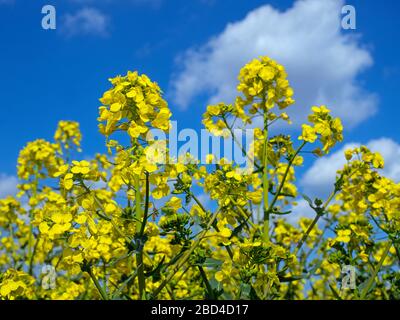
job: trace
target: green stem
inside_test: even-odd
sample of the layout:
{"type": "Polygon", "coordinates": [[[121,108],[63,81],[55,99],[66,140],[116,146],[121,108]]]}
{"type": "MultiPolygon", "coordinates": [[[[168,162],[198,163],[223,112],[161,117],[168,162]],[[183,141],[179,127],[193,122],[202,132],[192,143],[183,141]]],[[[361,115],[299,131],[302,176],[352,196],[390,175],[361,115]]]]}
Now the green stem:
{"type": "Polygon", "coordinates": [[[93,273],[92,269],[90,267],[87,271],[95,285],[101,296],[103,300],[109,300],[107,295],[103,288],[101,286],[97,279],[93,273]]]}
{"type": "Polygon", "coordinates": [[[337,193],[337,192],[336,188],[330,195],[329,197],[323,205],[322,210],[321,209],[322,214],[317,214],[316,216],[308,228],[300,241],[297,245],[294,254],[296,255],[303,245],[307,239],[312,230],[319,220],[322,215],[325,211],[329,204],[337,193]]]}
{"type": "Polygon", "coordinates": [[[208,293],[208,297],[211,299],[215,299],[213,290],[209,282],[206,274],[202,266],[198,266],[199,271],[204,283],[206,287],[206,289],[208,293]]]}
{"type": "Polygon", "coordinates": [[[39,240],[40,234],[39,234],[36,240],[35,244],[33,248],[33,251],[30,257],[29,264],[29,271],[28,271],[30,275],[33,275],[33,263],[34,257],[36,253],[39,242],[39,240]]]}
{"type": "Polygon", "coordinates": [[[268,148],[267,150],[268,144],[268,113],[267,110],[264,114],[264,134],[263,157],[263,161],[262,165],[263,173],[262,179],[263,187],[263,201],[264,215],[263,238],[264,242],[269,242],[269,237],[270,217],[268,201],[269,186],[268,175],[268,148]]]}
{"type": "MultiPolygon", "coordinates": [[[[105,209],[101,201],[98,199],[96,194],[94,193],[93,192],[93,196],[97,206],[99,207],[104,214],[104,216],[96,212],[97,215],[102,218],[105,219],[111,223],[113,227],[120,236],[120,237],[124,238],[124,239],[127,244],[131,244],[131,239],[124,234],[112,218],[107,216],[105,209]]],[[[87,186],[86,186],[82,180],[81,179],[80,184],[90,195],[91,191],[87,186]]]]}
{"type": "Polygon", "coordinates": [[[378,273],[382,266],[389,252],[393,242],[389,241],[388,242],[377,266],[374,270],[372,275],[369,279],[367,284],[362,291],[361,295],[360,296],[360,300],[364,300],[365,298],[372,286],[378,273]]]}
{"type": "Polygon", "coordinates": [[[231,196],[228,196],[228,197],[233,204],[234,204],[244,220],[248,223],[249,223],[252,228],[256,230],[258,229],[259,230],[255,224],[249,219],[251,215],[249,216],[237,203],[231,196]]]}
{"type": "Polygon", "coordinates": [[[254,161],[254,158],[251,158],[247,153],[247,152],[243,146],[238,140],[235,135],[232,128],[228,123],[225,116],[222,116],[222,118],[232,137],[234,142],[240,147],[243,154],[244,155],[253,163],[254,163],[255,167],[259,170],[261,169],[259,165],[254,161]]]}
{"type": "MultiPolygon", "coordinates": [[[[28,251],[29,271],[30,275],[32,275],[33,269],[31,265],[33,258],[34,253],[33,246],[34,237],[33,230],[33,226],[32,222],[33,218],[33,214],[32,209],[34,209],[34,206],[29,212],[30,222],[29,220],[30,225],[29,230],[28,247],[28,251]]],[[[38,189],[39,180],[38,179],[39,170],[37,166],[35,166],[34,172],[33,193],[33,197],[36,197],[38,189]]]]}
{"type": "Polygon", "coordinates": [[[171,280],[180,269],[188,260],[190,257],[192,253],[197,247],[208,232],[216,219],[220,211],[220,209],[218,209],[213,215],[205,228],[199,233],[198,238],[193,244],[189,250],[174,264],[175,266],[169,276],[167,276],[161,284],[157,288],[153,293],[154,300],[157,296],[162,290],[171,280]]]}
{"type": "Polygon", "coordinates": [[[288,175],[291,167],[292,166],[295,159],[299,153],[307,143],[308,142],[304,141],[303,142],[298,148],[295,152],[295,153],[291,158],[288,164],[281,182],[277,190],[276,191],[274,198],[273,198],[269,207],[268,209],[270,213],[271,212],[274,206],[277,201],[279,196],[280,196],[282,191],[288,175]]]}
{"type": "Polygon", "coordinates": [[[145,176],[146,174],[146,186],[145,193],[146,191],[145,198],[144,213],[140,231],[140,235],[143,236],[148,217],[149,206],[150,196],[150,188],[149,175],[146,171],[145,176]]]}
{"type": "Polygon", "coordinates": [[[137,234],[139,234],[142,226],[142,214],[141,203],[140,184],[140,178],[139,176],[135,176],[135,203],[136,221],[136,230],[137,234]]]}
{"type": "MultiPolygon", "coordinates": [[[[190,191],[186,191],[187,194],[190,194],[195,201],[199,206],[204,213],[207,214],[207,211],[204,206],[196,196],[190,191]]],[[[225,247],[231,259],[233,259],[233,253],[231,248],[230,245],[226,245],[223,247],[225,247]]],[[[220,232],[219,228],[215,225],[211,226],[218,232],[220,232]]],[[[233,203],[235,204],[231,196],[228,196],[233,203]]],[[[247,219],[249,218],[247,218],[244,214],[244,218],[247,219]]],[[[242,211],[243,213],[243,210],[242,211]]]]}
{"type": "MultiPolygon", "coordinates": [[[[135,198],[135,207],[137,223],[136,226],[136,231],[139,242],[140,240],[138,251],[136,255],[136,262],[138,274],[139,299],[141,300],[146,298],[145,295],[145,280],[143,258],[143,245],[142,240],[146,222],[143,217],[143,214],[141,206],[140,181],[140,177],[135,175],[135,191],[136,189],[135,198]]],[[[148,202],[148,177],[146,174],[146,202],[148,202]]]]}

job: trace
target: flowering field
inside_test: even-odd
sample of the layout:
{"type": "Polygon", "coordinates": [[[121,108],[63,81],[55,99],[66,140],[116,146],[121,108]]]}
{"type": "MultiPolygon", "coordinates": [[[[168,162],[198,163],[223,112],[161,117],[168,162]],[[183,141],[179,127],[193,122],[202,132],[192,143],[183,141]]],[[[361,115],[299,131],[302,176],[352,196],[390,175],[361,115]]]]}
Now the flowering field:
{"type": "Polygon", "coordinates": [[[151,131],[157,129],[167,133],[171,126],[172,114],[158,84],[145,75],[133,72],[110,79],[110,87],[101,98],[98,121],[105,144],[103,153],[85,161],[79,156],[82,136],[78,122],[60,121],[52,141],[38,140],[30,142],[21,150],[17,161],[18,195],[0,200],[0,299],[264,299],[400,299],[398,265],[400,257],[400,185],[381,174],[384,163],[383,157],[364,146],[346,150],[342,156],[347,162],[338,172],[329,197],[321,199],[299,193],[295,178],[297,168],[302,166],[305,157],[325,157],[333,147],[343,140],[341,120],[332,116],[328,106],[310,106],[307,123],[302,124],[299,137],[279,133],[280,123],[291,123],[286,110],[291,108],[295,97],[283,65],[267,57],[258,57],[240,69],[236,100],[210,105],[204,109],[202,124],[214,136],[235,139],[235,129],[255,128],[253,142],[241,151],[248,161],[246,168],[226,159],[208,153],[205,163],[185,152],[176,159],[168,157],[169,140],[152,139],[151,131]],[[308,204],[307,213],[294,222],[289,219],[299,197],[303,197],[308,204]],[[207,194],[213,201],[212,205],[203,203],[199,194],[207,194]]]}

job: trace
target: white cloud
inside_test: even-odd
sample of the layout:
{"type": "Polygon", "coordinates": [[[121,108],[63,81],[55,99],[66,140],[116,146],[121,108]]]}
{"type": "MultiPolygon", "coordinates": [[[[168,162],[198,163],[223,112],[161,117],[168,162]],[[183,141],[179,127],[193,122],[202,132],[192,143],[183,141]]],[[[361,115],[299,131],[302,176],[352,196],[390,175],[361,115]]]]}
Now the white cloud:
{"type": "Polygon", "coordinates": [[[333,188],[336,176],[336,172],[343,167],[346,162],[344,155],[344,151],[349,148],[353,148],[361,144],[353,143],[348,143],[335,153],[317,159],[301,178],[300,183],[303,193],[307,195],[311,198],[317,197],[324,198],[329,195],[333,188]]]}
{"type": "Polygon", "coordinates": [[[5,197],[9,195],[14,195],[16,194],[18,181],[16,177],[1,173],[0,174],[0,199],[5,197]]]}
{"type": "Polygon", "coordinates": [[[64,15],[63,19],[62,32],[70,37],[72,36],[87,35],[104,36],[108,35],[109,21],[109,17],[107,16],[97,9],[88,7],[84,7],[86,8],[81,9],[74,14],[68,14],[64,15]]]}
{"type": "MultiPolygon", "coordinates": [[[[352,148],[360,145],[360,143],[348,143],[340,150],[328,156],[317,159],[314,163],[306,172],[302,177],[300,183],[303,192],[312,198],[317,197],[325,198],[332,191],[336,176],[336,171],[342,168],[346,162],[344,155],[344,151],[349,148],[352,148]]],[[[397,182],[400,182],[400,145],[394,141],[388,138],[382,138],[378,139],[372,140],[365,145],[372,151],[381,153],[385,160],[385,167],[381,171],[381,173],[397,182]]]]}
{"type": "MultiPolygon", "coordinates": [[[[346,162],[344,155],[344,151],[349,148],[353,148],[362,145],[359,143],[348,143],[336,152],[328,156],[318,159],[314,163],[306,172],[300,181],[301,191],[312,199],[319,198],[325,200],[332,191],[336,177],[336,171],[342,168],[346,162]]],[[[387,138],[381,138],[369,141],[366,145],[371,151],[381,153],[385,160],[385,167],[381,171],[382,175],[390,178],[397,182],[400,182],[400,163],[398,159],[400,158],[400,145],[391,139],[387,138]]],[[[285,218],[290,222],[295,224],[301,217],[307,217],[311,218],[315,217],[315,212],[310,208],[308,202],[301,198],[296,199],[298,205],[291,208],[292,213],[285,218]]]]}
{"type": "Polygon", "coordinates": [[[296,224],[301,217],[314,218],[315,216],[315,211],[311,208],[310,207],[307,201],[301,198],[297,199],[296,198],[297,205],[290,208],[291,212],[292,211],[289,215],[284,216],[285,219],[289,222],[293,224],[296,224]]]}
{"type": "Polygon", "coordinates": [[[290,111],[295,121],[302,121],[312,105],[319,104],[327,104],[332,108],[335,115],[342,117],[346,126],[354,126],[372,115],[376,110],[377,99],[374,95],[363,90],[356,79],[361,72],[372,64],[372,59],[368,51],[360,46],[359,37],[351,36],[348,31],[341,32],[340,12],[343,5],[342,0],[299,0],[287,11],[282,12],[269,5],[265,5],[250,12],[243,20],[228,24],[224,31],[199,48],[192,48],[177,58],[177,64],[182,67],[172,80],[170,93],[177,106],[187,108],[195,96],[206,93],[211,94],[210,103],[222,101],[231,102],[236,93],[237,75],[241,67],[250,60],[261,55],[267,55],[275,59],[286,67],[290,81],[295,90],[296,105],[290,111]]]}

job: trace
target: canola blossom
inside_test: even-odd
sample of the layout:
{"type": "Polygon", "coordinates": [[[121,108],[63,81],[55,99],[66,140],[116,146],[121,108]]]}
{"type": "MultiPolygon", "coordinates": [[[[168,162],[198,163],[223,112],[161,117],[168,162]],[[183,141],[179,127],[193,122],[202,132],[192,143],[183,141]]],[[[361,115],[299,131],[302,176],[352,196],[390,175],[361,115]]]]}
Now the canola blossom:
{"type": "Polygon", "coordinates": [[[169,141],[149,139],[149,132],[154,129],[166,132],[171,128],[172,114],[159,86],[148,77],[135,71],[110,79],[110,88],[100,99],[98,123],[100,131],[105,138],[104,154],[96,154],[93,159],[80,160],[82,135],[78,123],[71,121],[60,121],[52,142],[41,139],[26,144],[17,159],[18,195],[0,199],[0,299],[106,299],[370,299],[400,299],[398,264],[400,260],[400,185],[380,173],[385,164],[382,156],[362,146],[344,151],[346,165],[337,172],[330,196],[326,199],[313,199],[311,195],[301,195],[296,184],[296,170],[303,165],[304,157],[322,157],[343,140],[343,127],[339,118],[335,118],[327,106],[311,106],[307,123],[301,125],[300,136],[272,134],[271,128],[278,122],[292,123],[286,111],[294,105],[294,94],[283,66],[267,57],[251,60],[240,70],[237,99],[228,103],[222,102],[207,107],[202,120],[204,127],[214,136],[235,138],[233,130],[257,124],[251,146],[242,152],[252,165],[244,171],[233,161],[207,154],[205,165],[189,154],[177,161],[165,161],[169,141]],[[295,224],[288,219],[301,196],[308,202],[309,208],[295,224]],[[345,287],[343,280],[343,266],[351,266],[358,272],[354,288],[345,287]],[[214,205],[206,205],[199,196],[199,189],[210,197],[214,205]]]}

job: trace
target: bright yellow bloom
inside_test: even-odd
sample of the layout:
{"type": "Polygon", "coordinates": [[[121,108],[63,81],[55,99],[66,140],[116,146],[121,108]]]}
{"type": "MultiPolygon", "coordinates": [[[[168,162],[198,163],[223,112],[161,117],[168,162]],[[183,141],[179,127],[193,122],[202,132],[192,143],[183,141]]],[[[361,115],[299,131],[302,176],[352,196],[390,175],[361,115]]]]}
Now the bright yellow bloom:
{"type": "Polygon", "coordinates": [[[73,165],[72,169],[71,167],[71,172],[74,174],[82,174],[84,175],[89,173],[90,171],[90,164],[88,161],[82,160],[84,161],[72,161],[73,165]]]}
{"type": "Polygon", "coordinates": [[[340,230],[338,231],[338,235],[336,239],[334,239],[338,242],[342,242],[347,243],[351,240],[350,234],[351,236],[351,230],[347,229],[345,230],[340,230]]]}
{"type": "Polygon", "coordinates": [[[299,140],[303,140],[312,143],[317,139],[317,135],[316,132],[313,127],[309,126],[310,125],[303,124],[302,127],[302,134],[303,135],[299,136],[299,140]]]}

